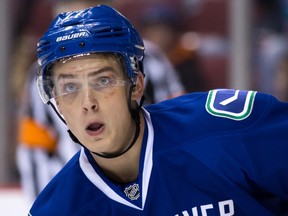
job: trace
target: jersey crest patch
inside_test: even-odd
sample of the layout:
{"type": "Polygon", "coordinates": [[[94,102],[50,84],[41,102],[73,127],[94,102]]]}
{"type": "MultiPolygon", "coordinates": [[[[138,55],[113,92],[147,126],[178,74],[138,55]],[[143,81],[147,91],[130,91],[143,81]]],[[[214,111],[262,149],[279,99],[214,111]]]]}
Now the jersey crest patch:
{"type": "Polygon", "coordinates": [[[206,102],[206,108],[207,112],[213,115],[218,117],[227,118],[240,121],[246,118],[250,115],[253,108],[254,100],[256,95],[255,91],[234,90],[230,89],[221,89],[219,90],[213,90],[209,91],[208,96],[206,102]]]}
{"type": "Polygon", "coordinates": [[[131,200],[137,200],[140,196],[140,192],[139,185],[135,183],[134,184],[129,186],[130,187],[126,187],[124,191],[127,197],[131,200]]]}

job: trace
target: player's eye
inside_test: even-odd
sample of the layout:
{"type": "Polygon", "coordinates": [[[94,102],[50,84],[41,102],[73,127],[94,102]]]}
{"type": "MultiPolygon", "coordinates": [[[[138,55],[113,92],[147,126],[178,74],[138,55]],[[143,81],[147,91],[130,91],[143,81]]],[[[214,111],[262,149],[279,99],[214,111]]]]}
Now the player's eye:
{"type": "Polygon", "coordinates": [[[81,85],[80,85],[76,83],[70,82],[67,82],[60,84],[57,90],[57,95],[59,96],[73,93],[79,91],[81,89],[81,85]]]}
{"type": "Polygon", "coordinates": [[[64,88],[64,93],[69,93],[74,92],[78,90],[79,90],[79,88],[77,84],[73,83],[67,83],[66,85],[65,83],[63,90],[64,88]]]}
{"type": "Polygon", "coordinates": [[[107,87],[112,86],[113,86],[114,82],[115,84],[115,79],[108,77],[102,77],[97,79],[95,85],[94,83],[94,87],[99,88],[107,87]]]}

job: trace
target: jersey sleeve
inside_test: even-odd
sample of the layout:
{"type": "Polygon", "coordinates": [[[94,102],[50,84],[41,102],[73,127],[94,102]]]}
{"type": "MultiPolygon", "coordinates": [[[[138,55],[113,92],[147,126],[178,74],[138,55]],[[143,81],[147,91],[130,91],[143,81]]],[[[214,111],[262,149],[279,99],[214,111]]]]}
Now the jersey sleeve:
{"type": "MultiPolygon", "coordinates": [[[[206,111],[212,116],[217,117],[209,119],[210,125],[214,122],[216,122],[210,131],[214,131],[218,130],[218,135],[217,144],[226,148],[227,158],[234,158],[229,162],[241,163],[242,174],[237,175],[237,171],[239,167],[230,170],[228,174],[234,181],[248,188],[259,189],[250,193],[260,193],[270,194],[279,197],[283,200],[288,201],[288,103],[279,101],[273,96],[253,91],[248,91],[227,89],[211,90],[208,94],[206,102],[206,111]],[[234,176],[242,176],[241,180],[234,176]]],[[[231,167],[231,164],[221,164],[226,167],[231,167]]]]}
{"type": "Polygon", "coordinates": [[[270,193],[278,196],[282,199],[288,201],[288,104],[280,102],[271,96],[258,93],[255,99],[254,107],[251,114],[252,119],[255,114],[259,117],[255,119],[255,125],[252,127],[244,131],[241,137],[243,145],[252,166],[254,174],[252,177],[252,181],[261,188],[270,193]]]}

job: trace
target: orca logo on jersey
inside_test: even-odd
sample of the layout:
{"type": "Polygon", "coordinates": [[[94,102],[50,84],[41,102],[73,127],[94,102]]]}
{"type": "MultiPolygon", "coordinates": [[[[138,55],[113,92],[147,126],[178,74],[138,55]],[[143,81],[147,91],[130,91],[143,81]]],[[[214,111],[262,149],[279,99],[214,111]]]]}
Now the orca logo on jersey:
{"type": "Polygon", "coordinates": [[[215,116],[237,120],[242,120],[248,117],[251,113],[253,108],[254,100],[256,95],[255,91],[234,90],[230,89],[221,89],[217,90],[213,90],[209,91],[208,96],[206,102],[206,109],[208,113],[215,116]]]}

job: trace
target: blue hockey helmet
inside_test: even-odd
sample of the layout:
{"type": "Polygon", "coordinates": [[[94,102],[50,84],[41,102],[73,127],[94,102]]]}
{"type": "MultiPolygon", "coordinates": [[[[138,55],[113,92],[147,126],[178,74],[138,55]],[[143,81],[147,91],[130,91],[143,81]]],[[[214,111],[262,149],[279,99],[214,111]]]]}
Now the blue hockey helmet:
{"type": "Polygon", "coordinates": [[[124,16],[114,9],[106,5],[99,5],[84,10],[62,13],[54,19],[47,31],[39,41],[37,45],[38,62],[40,66],[38,77],[38,87],[42,98],[44,102],[48,102],[51,98],[49,92],[43,84],[45,77],[49,75],[48,71],[51,65],[64,58],[85,54],[94,53],[113,53],[118,54],[124,57],[126,72],[132,83],[135,84],[138,73],[143,70],[144,46],[142,38],[132,25],[124,16]]]}

